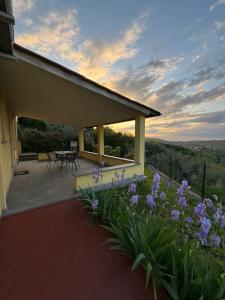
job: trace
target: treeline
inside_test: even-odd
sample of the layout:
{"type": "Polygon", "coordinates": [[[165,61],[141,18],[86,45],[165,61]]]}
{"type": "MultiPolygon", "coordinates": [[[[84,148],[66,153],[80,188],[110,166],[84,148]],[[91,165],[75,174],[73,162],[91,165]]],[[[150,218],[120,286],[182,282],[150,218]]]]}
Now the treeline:
{"type": "Polygon", "coordinates": [[[22,152],[31,152],[42,153],[49,152],[57,150],[66,150],[70,149],[70,142],[77,139],[77,130],[69,126],[48,124],[42,121],[32,119],[23,117],[20,117],[18,121],[18,135],[21,142],[22,152]]]}

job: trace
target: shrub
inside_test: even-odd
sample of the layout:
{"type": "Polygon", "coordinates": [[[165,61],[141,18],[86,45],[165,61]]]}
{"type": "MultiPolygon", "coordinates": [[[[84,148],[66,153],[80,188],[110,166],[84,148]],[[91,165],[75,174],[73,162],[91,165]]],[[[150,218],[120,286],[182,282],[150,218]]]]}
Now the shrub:
{"type": "MultiPolygon", "coordinates": [[[[150,277],[153,285],[154,298],[157,299],[157,290],[159,286],[163,286],[174,300],[199,299],[209,300],[214,299],[218,300],[225,298],[225,276],[224,264],[225,256],[223,234],[224,236],[225,218],[221,202],[205,198],[204,203],[196,203],[196,200],[192,199],[189,193],[190,188],[184,180],[177,190],[173,187],[161,182],[159,174],[155,173],[152,179],[152,186],[150,194],[149,183],[143,183],[138,186],[133,183],[128,189],[119,187],[118,183],[125,178],[121,175],[116,174],[113,181],[115,185],[113,189],[96,193],[90,189],[83,194],[83,201],[90,210],[91,216],[100,220],[105,228],[115,236],[106,241],[111,244],[111,249],[118,250],[132,257],[134,261],[131,270],[142,267],[146,270],[146,285],[147,287],[150,277]]],[[[102,175],[95,171],[99,179],[102,175]]]]}

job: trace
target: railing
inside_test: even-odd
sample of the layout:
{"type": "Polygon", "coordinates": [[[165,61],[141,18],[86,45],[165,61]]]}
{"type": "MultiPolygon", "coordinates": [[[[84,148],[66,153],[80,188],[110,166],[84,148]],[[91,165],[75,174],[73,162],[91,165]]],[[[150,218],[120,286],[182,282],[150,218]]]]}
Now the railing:
{"type": "Polygon", "coordinates": [[[160,154],[155,154],[146,158],[146,163],[151,166],[168,176],[170,181],[173,180],[180,182],[184,179],[187,179],[193,191],[200,195],[202,199],[216,195],[220,200],[225,202],[225,166],[215,165],[211,165],[206,163],[198,162],[191,162],[191,160],[185,160],[185,162],[182,162],[182,158],[172,157],[173,155],[167,156],[160,154]]]}

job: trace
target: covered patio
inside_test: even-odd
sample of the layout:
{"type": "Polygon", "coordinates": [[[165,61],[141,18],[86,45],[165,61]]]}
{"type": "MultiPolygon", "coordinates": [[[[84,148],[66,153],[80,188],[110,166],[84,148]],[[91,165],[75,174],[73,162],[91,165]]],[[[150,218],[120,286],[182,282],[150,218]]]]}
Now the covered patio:
{"type": "MultiPolygon", "coordinates": [[[[50,197],[56,188],[52,187],[52,193],[50,190],[51,183],[59,184],[64,189],[63,182],[70,182],[67,192],[62,198],[67,198],[71,195],[71,191],[78,191],[93,186],[92,170],[94,166],[99,166],[103,160],[105,166],[102,170],[101,186],[108,186],[111,182],[116,173],[121,173],[124,169],[126,181],[144,179],[144,154],[145,132],[145,118],[158,116],[160,113],[144,105],[129,99],[113,91],[90,80],[83,76],[18,45],[14,44],[14,55],[17,59],[11,60],[4,59],[0,60],[2,90],[8,104],[8,108],[11,112],[12,120],[19,116],[23,116],[38,119],[52,123],[66,124],[79,129],[79,157],[84,160],[87,160],[90,167],[83,170],[67,180],[66,175],[62,173],[56,177],[48,175],[46,178],[45,172],[40,173],[39,179],[33,181],[32,185],[37,185],[31,189],[41,190],[50,197]],[[107,125],[135,120],[135,135],[134,160],[131,160],[105,155],[104,150],[104,126],[107,125]],[[97,153],[85,151],[84,142],[84,129],[91,127],[97,127],[97,153]]],[[[22,198],[16,200],[12,195],[13,188],[20,179],[14,178],[11,189],[8,195],[8,203],[9,207],[14,201],[23,201],[22,198]]],[[[17,138],[16,129],[16,121],[11,128],[14,133],[11,144],[13,156],[16,151],[17,138]]],[[[26,190],[26,197],[34,193],[29,193],[29,188],[20,186],[20,188],[26,190]]],[[[17,153],[13,162],[14,170],[16,166],[16,158],[17,153]]],[[[60,191],[57,197],[62,195],[60,191]]],[[[24,200],[28,207],[28,202],[24,200]]]]}
{"type": "Polygon", "coordinates": [[[56,166],[51,166],[51,168],[47,168],[47,161],[39,162],[38,160],[20,161],[16,169],[17,172],[23,172],[27,170],[28,174],[25,174],[14,176],[9,189],[7,197],[7,207],[3,213],[5,216],[29,210],[35,208],[44,206],[66,200],[70,200],[79,195],[74,189],[74,179],[76,175],[88,172],[94,168],[99,167],[95,162],[80,158],[79,159],[79,163],[77,171],[70,168],[65,168],[61,170],[56,166]]]}

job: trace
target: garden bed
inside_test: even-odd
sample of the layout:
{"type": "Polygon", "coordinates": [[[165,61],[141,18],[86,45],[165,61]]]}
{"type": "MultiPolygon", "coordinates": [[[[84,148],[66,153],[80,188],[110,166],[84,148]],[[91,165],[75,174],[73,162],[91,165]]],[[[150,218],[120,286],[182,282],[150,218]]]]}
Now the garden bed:
{"type": "MultiPolygon", "coordinates": [[[[107,241],[112,249],[125,253],[133,258],[134,263],[131,267],[132,271],[142,266],[146,271],[146,287],[152,282],[155,300],[157,297],[157,291],[160,286],[167,290],[172,299],[206,299],[211,300],[224,299],[225,295],[225,212],[222,203],[222,199],[208,198],[202,202],[191,196],[191,189],[185,180],[179,185],[167,183],[165,178],[161,178],[158,172],[153,175],[152,170],[147,169],[145,174],[149,177],[145,182],[137,184],[133,183],[128,187],[121,188],[120,184],[124,179],[122,174],[116,174],[113,183],[115,188],[101,192],[87,191],[83,194],[83,204],[89,208],[91,217],[99,219],[105,228],[115,236],[107,241]]],[[[101,183],[101,172],[94,171],[94,182],[101,183]]]]}

